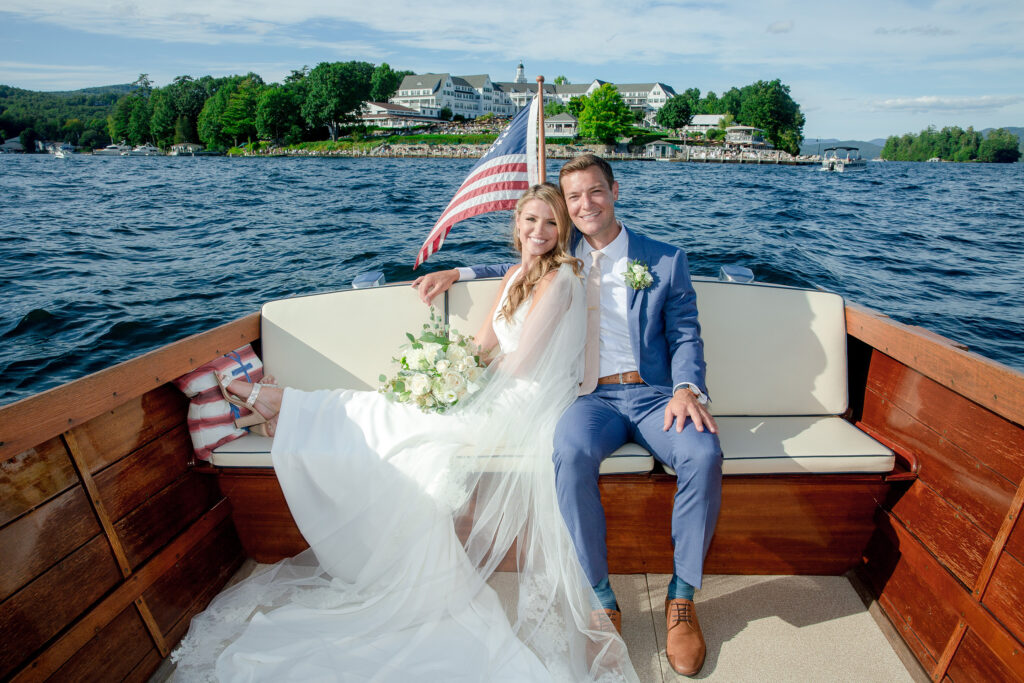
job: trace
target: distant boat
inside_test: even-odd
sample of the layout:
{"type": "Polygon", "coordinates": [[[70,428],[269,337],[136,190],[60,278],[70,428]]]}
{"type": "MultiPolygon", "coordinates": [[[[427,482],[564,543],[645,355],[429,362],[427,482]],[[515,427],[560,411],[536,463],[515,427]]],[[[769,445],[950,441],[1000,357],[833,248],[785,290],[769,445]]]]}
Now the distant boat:
{"type": "Polygon", "coordinates": [[[837,146],[828,148],[824,152],[822,160],[822,170],[828,171],[845,172],[846,170],[861,169],[866,168],[866,160],[861,157],[858,147],[837,146]]]}
{"type": "Polygon", "coordinates": [[[156,147],[149,143],[137,146],[129,150],[124,151],[120,154],[123,156],[153,156],[162,155],[162,152],[156,147]]]}
{"type": "Polygon", "coordinates": [[[938,157],[933,157],[927,160],[930,163],[937,163],[943,161],[938,157]]]}
{"type": "Polygon", "coordinates": [[[120,156],[127,152],[131,152],[131,146],[127,145],[123,140],[121,143],[108,145],[108,146],[98,150],[93,150],[93,155],[112,156],[120,156]]]}
{"type": "Polygon", "coordinates": [[[57,158],[63,159],[70,158],[73,152],[72,146],[67,144],[63,144],[53,150],[53,155],[57,158]]]}

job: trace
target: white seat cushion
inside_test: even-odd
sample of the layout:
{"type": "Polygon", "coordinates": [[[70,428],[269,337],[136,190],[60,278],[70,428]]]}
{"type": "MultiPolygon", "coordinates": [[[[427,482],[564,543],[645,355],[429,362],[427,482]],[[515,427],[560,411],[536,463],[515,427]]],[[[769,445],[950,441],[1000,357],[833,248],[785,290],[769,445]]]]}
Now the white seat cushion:
{"type": "MultiPolygon", "coordinates": [[[[216,467],[273,467],[270,454],[273,438],[248,434],[213,451],[213,455],[210,462],[216,467]]],[[[601,464],[600,474],[647,473],[653,469],[654,459],[646,450],[634,443],[627,443],[601,464]]],[[[502,458],[511,456],[501,456],[490,459],[488,469],[501,469],[502,458]]]]}
{"type": "MultiPolygon", "coordinates": [[[[833,416],[812,416],[808,417],[716,417],[724,457],[723,475],[753,474],[854,473],[885,473],[892,470],[895,460],[893,452],[840,417],[833,416]]],[[[665,470],[674,475],[670,467],[665,470]]]]}

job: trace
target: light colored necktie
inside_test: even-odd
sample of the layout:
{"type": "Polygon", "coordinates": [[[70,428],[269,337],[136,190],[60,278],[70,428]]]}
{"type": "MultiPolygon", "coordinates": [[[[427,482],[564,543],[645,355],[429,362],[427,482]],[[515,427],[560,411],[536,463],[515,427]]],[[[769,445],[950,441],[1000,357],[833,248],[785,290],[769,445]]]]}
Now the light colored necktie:
{"type": "Polygon", "coordinates": [[[592,252],[592,263],[585,282],[587,310],[587,327],[584,358],[585,362],[584,377],[580,389],[580,395],[590,394],[596,387],[598,378],[600,360],[600,317],[601,309],[600,292],[602,272],[601,267],[601,262],[604,256],[603,252],[596,250],[592,252]]]}

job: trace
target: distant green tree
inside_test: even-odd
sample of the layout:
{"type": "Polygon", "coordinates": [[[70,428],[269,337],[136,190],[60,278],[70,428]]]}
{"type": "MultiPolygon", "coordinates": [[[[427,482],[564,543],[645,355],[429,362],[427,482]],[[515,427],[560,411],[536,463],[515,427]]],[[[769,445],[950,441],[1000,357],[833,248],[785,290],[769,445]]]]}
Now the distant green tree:
{"type": "Polygon", "coordinates": [[[189,142],[196,143],[199,139],[196,130],[189,118],[184,115],[179,115],[175,122],[173,144],[179,144],[189,142]]]}
{"type": "Polygon", "coordinates": [[[798,154],[803,138],[802,132],[805,119],[798,104],[791,98],[789,86],[782,84],[779,78],[769,82],[758,81],[742,90],[742,103],[738,112],[733,112],[743,124],[760,128],[775,147],[794,155],[798,154]]]}
{"type": "Polygon", "coordinates": [[[39,138],[38,134],[32,127],[22,130],[19,136],[19,141],[26,153],[35,153],[36,149],[36,142],[39,138]]]}
{"type": "Polygon", "coordinates": [[[631,112],[614,85],[605,83],[590,95],[584,98],[585,106],[579,118],[579,129],[581,137],[592,138],[605,143],[614,143],[616,138],[622,135],[631,128],[633,119],[631,112]]]}
{"type": "Polygon", "coordinates": [[[133,145],[140,145],[150,141],[152,137],[150,126],[150,121],[152,114],[149,104],[149,100],[142,97],[134,96],[129,96],[131,107],[127,130],[127,140],[133,145]]]}
{"type": "MultiPolygon", "coordinates": [[[[85,125],[79,118],[68,118],[65,122],[61,130],[63,140],[73,145],[78,145],[82,134],[85,130],[85,125]]],[[[0,132],[0,141],[4,137],[0,132]]]]}
{"type": "Polygon", "coordinates": [[[179,116],[174,105],[173,94],[169,87],[154,90],[150,98],[150,104],[152,111],[150,122],[150,131],[156,145],[162,148],[168,148],[174,141],[177,120],[179,116]]]}
{"type": "Polygon", "coordinates": [[[405,76],[414,74],[410,71],[395,71],[386,63],[382,63],[373,70],[371,77],[371,88],[369,99],[376,102],[385,102],[397,92],[401,83],[405,76]]]}
{"type": "Polygon", "coordinates": [[[712,128],[706,131],[706,138],[709,140],[719,140],[724,138],[726,134],[724,128],[712,128]]]}
{"type": "Polygon", "coordinates": [[[585,106],[585,102],[584,97],[578,96],[570,98],[570,99],[566,106],[569,113],[578,119],[582,113],[585,106]]]}
{"type": "Polygon", "coordinates": [[[680,129],[690,124],[693,115],[692,110],[693,102],[689,97],[683,96],[676,96],[669,99],[662,108],[658,110],[656,118],[657,123],[661,126],[668,129],[680,129]]]}
{"type": "Polygon", "coordinates": [[[94,149],[104,146],[107,142],[107,137],[105,133],[98,129],[90,128],[84,132],[77,143],[81,148],[94,149]]]}
{"type": "Polygon", "coordinates": [[[373,66],[367,62],[349,61],[351,62],[319,63],[308,75],[309,90],[302,108],[303,117],[311,127],[326,126],[332,140],[337,140],[339,126],[356,121],[356,115],[362,104],[370,95],[373,66]]]}
{"type": "Polygon", "coordinates": [[[1020,142],[1016,135],[1003,128],[999,128],[989,132],[988,136],[980,143],[978,157],[982,162],[1007,163],[1013,163],[1021,159],[1021,152],[1019,148],[1020,142]]]}
{"type": "Polygon", "coordinates": [[[113,112],[107,117],[108,131],[109,135],[112,142],[119,142],[122,140],[127,140],[129,133],[130,118],[134,109],[134,102],[138,99],[125,94],[117,102],[113,112]]]}
{"type": "Polygon", "coordinates": [[[568,112],[568,108],[565,105],[558,101],[552,101],[548,102],[545,102],[544,111],[546,117],[568,112]]]}
{"type": "Polygon", "coordinates": [[[223,132],[230,137],[236,147],[241,141],[255,139],[257,135],[256,119],[259,100],[263,87],[262,80],[257,81],[248,76],[239,83],[236,89],[229,96],[226,108],[221,114],[221,124],[223,132]]]}
{"type": "Polygon", "coordinates": [[[565,75],[560,75],[555,78],[553,82],[557,85],[566,84],[571,84],[565,75]]]}
{"type": "MultiPolygon", "coordinates": [[[[297,128],[300,138],[302,126],[301,105],[297,98],[297,94],[284,87],[274,87],[266,89],[261,95],[256,109],[256,126],[259,137],[277,142],[293,137],[297,128]]],[[[298,142],[297,138],[288,142],[298,142]]]]}
{"type": "Polygon", "coordinates": [[[445,106],[440,111],[438,117],[442,120],[447,121],[451,121],[453,117],[453,112],[449,107],[445,106]]]}
{"type": "Polygon", "coordinates": [[[200,141],[208,148],[214,148],[218,149],[225,148],[231,143],[230,137],[224,132],[221,117],[227,108],[231,93],[230,88],[222,88],[206,101],[197,119],[197,131],[200,141]]]}
{"type": "Polygon", "coordinates": [[[142,72],[139,76],[131,85],[135,90],[135,94],[145,99],[148,99],[152,91],[152,83],[147,74],[142,72]]]}

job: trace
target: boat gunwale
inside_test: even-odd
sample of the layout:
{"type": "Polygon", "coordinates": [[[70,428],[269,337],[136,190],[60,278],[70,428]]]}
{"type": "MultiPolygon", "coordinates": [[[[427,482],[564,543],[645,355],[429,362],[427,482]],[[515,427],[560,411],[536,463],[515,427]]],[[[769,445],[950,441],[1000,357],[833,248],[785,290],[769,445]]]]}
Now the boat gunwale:
{"type": "Polygon", "coordinates": [[[259,339],[261,313],[254,312],[236,320],[184,338],[97,372],[0,407],[0,462],[38,445],[150,391],[226,353],[259,339]]]}

